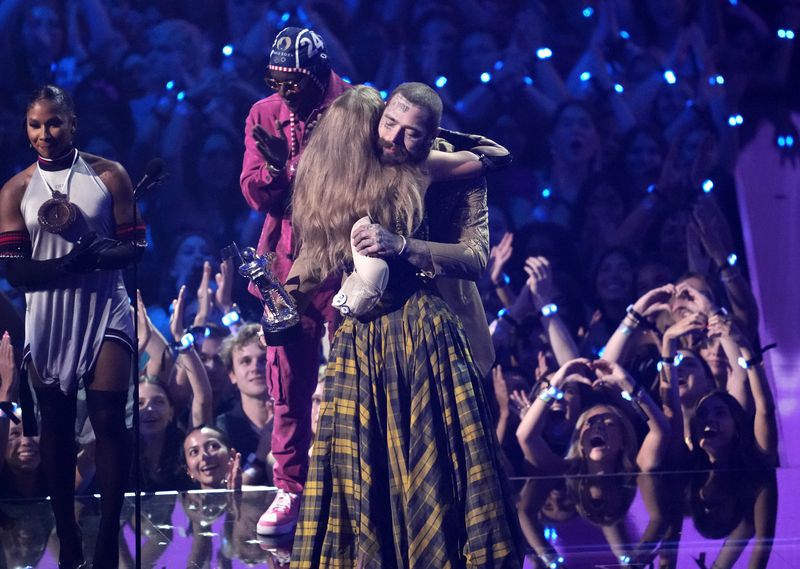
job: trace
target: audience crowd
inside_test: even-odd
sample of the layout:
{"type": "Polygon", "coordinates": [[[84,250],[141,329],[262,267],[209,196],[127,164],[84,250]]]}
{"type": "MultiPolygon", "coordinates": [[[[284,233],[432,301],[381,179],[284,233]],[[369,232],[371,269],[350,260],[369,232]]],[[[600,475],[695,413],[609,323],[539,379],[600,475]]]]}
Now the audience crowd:
{"type": "MultiPolygon", "coordinates": [[[[800,4],[788,2],[581,0],[342,1],[318,0],[164,2],[160,0],[5,1],[1,3],[0,139],[3,147],[0,178],[7,179],[34,160],[19,123],[30,91],[49,82],[71,91],[79,118],[77,148],[123,162],[136,180],[152,157],[163,157],[168,175],[163,185],[140,198],[150,244],[136,274],[127,275],[130,290],[138,289],[140,449],[139,476],[143,490],[241,488],[242,484],[271,484],[270,449],[272,411],[266,385],[264,349],[257,335],[260,304],[250,296],[232,261],[218,258],[220,249],[231,242],[255,246],[264,216],[249,209],[239,190],[244,120],[251,104],[269,92],[263,80],[271,39],[287,24],[313,28],[324,36],[334,69],[350,83],[368,83],[385,93],[404,80],[435,85],[445,105],[444,127],[487,135],[512,150],[514,164],[489,176],[490,260],[479,286],[498,359],[488,383],[509,476],[619,473],[622,477],[662,470],[770,469],[778,464],[775,407],[763,366],[757,304],[748,283],[733,175],[738,151],[765,121],[775,130],[775,151],[794,161],[800,140],[789,116],[800,104],[793,30],[800,30],[800,4]]],[[[569,507],[598,526],[609,525],[580,500],[585,491],[626,501],[600,482],[577,488],[562,486],[522,489],[520,512],[523,529],[538,557],[549,564],[558,555],[529,528],[569,507]]],[[[33,497],[41,494],[36,437],[23,437],[20,427],[0,419],[0,496],[33,497]]],[[[0,401],[14,399],[24,298],[3,280],[4,335],[0,344],[0,401]]],[[[82,492],[92,493],[92,433],[82,422],[77,482],[82,492]]],[[[687,497],[710,481],[687,483],[687,497]]]]}

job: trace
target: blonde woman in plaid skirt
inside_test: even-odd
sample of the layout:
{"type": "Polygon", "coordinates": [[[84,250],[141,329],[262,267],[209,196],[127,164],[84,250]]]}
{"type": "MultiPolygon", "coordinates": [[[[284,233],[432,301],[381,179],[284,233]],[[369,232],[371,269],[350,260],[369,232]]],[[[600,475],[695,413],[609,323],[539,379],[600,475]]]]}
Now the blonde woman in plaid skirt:
{"type": "Polygon", "coordinates": [[[378,126],[384,106],[376,90],[357,86],[335,101],[317,127],[301,161],[292,201],[293,223],[301,247],[286,286],[302,308],[315,285],[331,271],[353,266],[350,231],[355,221],[367,215],[376,223],[369,225],[386,247],[395,246],[394,255],[383,255],[389,270],[388,284],[374,307],[359,316],[348,315],[337,331],[330,352],[317,433],[294,544],[292,568],[345,567],[372,568],[520,567],[516,541],[516,517],[503,483],[497,445],[482,384],[459,319],[436,292],[431,280],[407,260],[425,240],[424,191],[432,180],[464,176],[464,162],[474,177],[483,171],[476,155],[433,153],[425,159],[438,128],[439,117],[426,102],[424,89],[420,100],[413,92],[391,99],[387,108],[407,131],[423,129],[418,143],[399,134],[395,148],[379,143],[393,155],[407,153],[407,160],[379,160],[378,126]]]}

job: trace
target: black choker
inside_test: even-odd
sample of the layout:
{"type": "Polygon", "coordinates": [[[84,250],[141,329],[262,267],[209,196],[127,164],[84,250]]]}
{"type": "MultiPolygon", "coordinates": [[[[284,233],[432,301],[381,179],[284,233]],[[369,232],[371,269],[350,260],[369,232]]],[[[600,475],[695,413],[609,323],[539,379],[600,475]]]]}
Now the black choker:
{"type": "Polygon", "coordinates": [[[67,152],[60,156],[52,159],[48,159],[41,156],[37,156],[37,163],[42,170],[49,171],[56,171],[68,169],[72,166],[77,150],[74,148],[70,148],[67,152]]]}

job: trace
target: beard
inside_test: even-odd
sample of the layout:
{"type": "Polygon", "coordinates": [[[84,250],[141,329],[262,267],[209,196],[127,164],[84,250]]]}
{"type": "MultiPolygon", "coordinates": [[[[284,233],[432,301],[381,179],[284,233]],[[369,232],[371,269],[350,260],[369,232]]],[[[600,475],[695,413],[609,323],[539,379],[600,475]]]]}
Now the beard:
{"type": "Polygon", "coordinates": [[[387,165],[414,164],[418,164],[424,161],[428,156],[430,152],[430,148],[425,148],[419,153],[413,154],[403,147],[378,137],[379,153],[379,159],[382,164],[387,165]],[[390,149],[394,151],[390,154],[385,151],[390,149]]]}

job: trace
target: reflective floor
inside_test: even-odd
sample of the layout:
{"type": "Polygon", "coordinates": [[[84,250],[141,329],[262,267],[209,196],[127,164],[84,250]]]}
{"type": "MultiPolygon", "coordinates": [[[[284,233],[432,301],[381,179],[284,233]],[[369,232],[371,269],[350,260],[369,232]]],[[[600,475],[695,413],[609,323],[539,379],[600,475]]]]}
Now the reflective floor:
{"type": "MultiPolygon", "coordinates": [[[[536,567],[568,568],[671,567],[694,569],[738,567],[800,568],[800,469],[781,469],[774,473],[732,472],[657,475],[514,479],[513,483],[519,495],[520,524],[527,543],[526,569],[536,567]]],[[[142,496],[142,521],[141,566],[162,568],[193,567],[289,567],[292,536],[269,540],[255,536],[256,521],[273,498],[273,488],[251,488],[240,493],[214,492],[167,493],[142,496]]],[[[58,545],[48,502],[0,502],[0,568],[56,567],[58,545]]],[[[97,498],[91,497],[75,502],[84,535],[86,556],[91,559],[92,534],[98,520],[97,498]]],[[[126,500],[124,536],[121,541],[122,567],[134,567],[133,496],[126,500]]]]}

